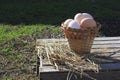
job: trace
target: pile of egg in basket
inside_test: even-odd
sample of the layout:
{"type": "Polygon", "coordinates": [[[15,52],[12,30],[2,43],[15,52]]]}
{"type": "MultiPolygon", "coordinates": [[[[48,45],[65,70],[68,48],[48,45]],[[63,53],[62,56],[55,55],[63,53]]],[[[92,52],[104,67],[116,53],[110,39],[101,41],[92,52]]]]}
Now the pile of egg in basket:
{"type": "Polygon", "coordinates": [[[74,19],[69,19],[65,20],[64,25],[67,25],[65,27],[76,29],[83,29],[91,27],[96,27],[96,22],[93,17],[93,16],[87,13],[77,13],[74,17],[74,19]]]}

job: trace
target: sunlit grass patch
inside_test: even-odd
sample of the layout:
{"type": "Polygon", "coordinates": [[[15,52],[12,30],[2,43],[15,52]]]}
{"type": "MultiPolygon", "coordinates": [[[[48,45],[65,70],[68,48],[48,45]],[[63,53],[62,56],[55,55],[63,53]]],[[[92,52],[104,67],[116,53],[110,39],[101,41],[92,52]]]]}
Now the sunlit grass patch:
{"type": "Polygon", "coordinates": [[[51,25],[45,25],[41,24],[33,25],[5,25],[1,24],[0,27],[0,42],[4,42],[9,40],[23,36],[30,35],[37,33],[39,33],[45,30],[49,30],[56,33],[60,32],[60,28],[59,27],[55,27],[51,25]]]}

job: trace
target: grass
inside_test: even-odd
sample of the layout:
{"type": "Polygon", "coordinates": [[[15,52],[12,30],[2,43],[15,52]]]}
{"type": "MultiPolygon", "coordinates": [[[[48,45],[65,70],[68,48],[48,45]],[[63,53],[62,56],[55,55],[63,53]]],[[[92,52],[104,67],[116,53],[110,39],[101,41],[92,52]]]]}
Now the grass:
{"type": "Polygon", "coordinates": [[[51,25],[35,24],[37,25],[9,25],[1,24],[0,27],[0,33],[1,31],[0,38],[0,70],[0,80],[38,80],[38,78],[35,73],[34,66],[36,63],[36,59],[35,42],[36,38],[49,38],[56,37],[61,34],[61,30],[60,27],[56,27],[51,25]]]}
{"type": "Polygon", "coordinates": [[[13,25],[15,26],[11,25],[0,25],[0,33],[1,31],[0,38],[0,42],[9,41],[9,40],[23,36],[30,35],[34,34],[38,32],[41,32],[46,29],[50,30],[56,33],[60,32],[60,28],[59,27],[55,27],[50,25],[44,25],[40,24],[38,25],[13,25]]]}

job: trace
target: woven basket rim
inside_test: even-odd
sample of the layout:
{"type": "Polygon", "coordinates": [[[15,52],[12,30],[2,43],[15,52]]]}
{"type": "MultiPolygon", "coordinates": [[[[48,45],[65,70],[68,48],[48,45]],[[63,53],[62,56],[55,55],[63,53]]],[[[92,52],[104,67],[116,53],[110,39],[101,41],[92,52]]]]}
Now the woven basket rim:
{"type": "Polygon", "coordinates": [[[77,32],[88,31],[92,31],[90,30],[95,31],[97,29],[98,31],[101,27],[101,24],[99,23],[98,22],[96,27],[83,28],[77,29],[68,27],[68,26],[63,23],[61,24],[62,28],[63,29],[69,31],[77,32]]]}

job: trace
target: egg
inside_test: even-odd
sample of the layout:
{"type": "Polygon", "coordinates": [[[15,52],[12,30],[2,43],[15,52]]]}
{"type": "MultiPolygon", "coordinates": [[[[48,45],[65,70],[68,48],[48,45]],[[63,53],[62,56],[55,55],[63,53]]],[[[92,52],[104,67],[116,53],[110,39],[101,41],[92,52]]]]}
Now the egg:
{"type": "Polygon", "coordinates": [[[78,23],[81,19],[82,15],[82,13],[78,13],[74,16],[74,21],[75,19],[78,23]]]}
{"type": "Polygon", "coordinates": [[[88,13],[82,13],[82,16],[84,16],[84,18],[92,18],[93,19],[92,15],[91,15],[88,13]]]}
{"type": "Polygon", "coordinates": [[[66,21],[65,19],[64,25],[68,26],[69,22],[70,22],[74,19],[67,19],[66,21]]]}
{"type": "Polygon", "coordinates": [[[84,18],[83,20],[82,18],[80,25],[82,28],[95,27],[97,26],[96,21],[94,19],[90,18],[84,18]]]}
{"type": "Polygon", "coordinates": [[[80,25],[81,20],[85,18],[92,18],[93,20],[93,18],[90,14],[86,13],[79,13],[75,15],[74,20],[76,20],[80,25]]]}
{"type": "Polygon", "coordinates": [[[72,20],[68,25],[68,27],[75,29],[80,29],[80,26],[78,22],[74,20],[72,20]]]}

